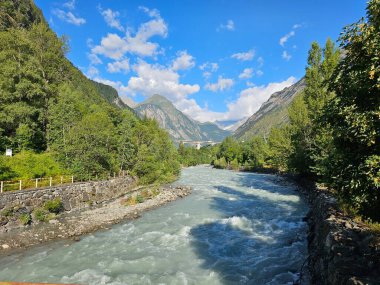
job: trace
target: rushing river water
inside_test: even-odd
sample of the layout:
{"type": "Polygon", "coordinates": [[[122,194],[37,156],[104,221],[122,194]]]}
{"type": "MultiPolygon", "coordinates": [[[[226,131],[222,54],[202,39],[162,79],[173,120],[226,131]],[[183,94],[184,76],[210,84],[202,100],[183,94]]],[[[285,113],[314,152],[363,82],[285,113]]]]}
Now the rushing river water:
{"type": "Polygon", "coordinates": [[[306,215],[307,207],[292,186],[280,185],[272,175],[233,172],[202,167],[184,169],[181,178],[177,183],[193,186],[192,195],[155,210],[145,213],[141,219],[114,226],[109,230],[100,232],[84,237],[80,242],[74,243],[61,242],[33,249],[25,253],[3,258],[0,262],[0,280],[93,284],[208,284],[291,284],[295,279],[307,255],[306,231],[308,226],[301,219],[306,215]]]}

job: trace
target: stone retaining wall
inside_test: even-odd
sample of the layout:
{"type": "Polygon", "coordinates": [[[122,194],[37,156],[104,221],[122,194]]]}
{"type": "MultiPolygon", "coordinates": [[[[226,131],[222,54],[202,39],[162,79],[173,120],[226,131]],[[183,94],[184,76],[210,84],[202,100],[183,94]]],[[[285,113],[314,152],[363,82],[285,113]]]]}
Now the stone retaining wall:
{"type": "Polygon", "coordinates": [[[0,211],[10,208],[24,209],[24,212],[32,212],[34,208],[39,207],[46,201],[56,198],[60,198],[63,204],[64,210],[68,211],[85,208],[92,204],[98,204],[120,196],[132,190],[136,187],[136,179],[130,176],[125,176],[108,180],[91,182],[77,183],[67,185],[57,186],[46,188],[8,192],[0,194],[0,211]]]}
{"type": "Polygon", "coordinates": [[[311,277],[311,284],[325,285],[362,284],[380,284],[380,243],[379,236],[374,234],[363,223],[357,223],[350,217],[344,215],[339,209],[337,200],[328,192],[317,188],[310,183],[302,182],[303,190],[308,198],[310,203],[310,211],[307,218],[309,229],[308,239],[309,255],[309,269],[311,277]]]}

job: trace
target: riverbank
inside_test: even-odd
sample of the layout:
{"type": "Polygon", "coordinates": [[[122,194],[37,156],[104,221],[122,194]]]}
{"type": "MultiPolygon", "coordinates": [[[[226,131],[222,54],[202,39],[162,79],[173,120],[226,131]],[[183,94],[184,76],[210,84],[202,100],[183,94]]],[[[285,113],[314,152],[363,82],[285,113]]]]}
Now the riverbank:
{"type": "Polygon", "coordinates": [[[356,284],[360,285],[369,284],[380,284],[380,236],[363,223],[355,221],[353,217],[344,214],[340,208],[338,202],[328,190],[316,187],[316,184],[307,180],[294,176],[284,175],[289,179],[297,184],[300,192],[306,197],[310,206],[310,210],[306,218],[308,225],[308,249],[309,253],[308,262],[311,284],[334,284],[338,285],[349,284],[356,284]]]}
{"type": "Polygon", "coordinates": [[[121,197],[104,202],[100,205],[70,212],[65,212],[61,214],[56,218],[46,222],[12,229],[6,232],[0,233],[0,255],[9,254],[16,249],[22,249],[50,241],[62,239],[71,239],[78,240],[81,235],[87,234],[101,229],[105,229],[114,224],[124,221],[138,218],[144,212],[158,207],[175,200],[186,196],[191,193],[191,188],[183,186],[171,187],[173,186],[166,186],[154,190],[155,194],[150,196],[143,201],[136,201],[136,196],[143,191],[148,192],[150,187],[144,188],[138,188],[121,197]],[[137,204],[128,203],[131,196],[137,204]]]}

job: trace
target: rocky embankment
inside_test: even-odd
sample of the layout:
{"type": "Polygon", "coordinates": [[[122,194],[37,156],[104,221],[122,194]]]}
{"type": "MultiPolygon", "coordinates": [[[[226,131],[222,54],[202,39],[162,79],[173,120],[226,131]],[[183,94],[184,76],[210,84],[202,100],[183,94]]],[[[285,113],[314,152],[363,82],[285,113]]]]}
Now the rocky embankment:
{"type": "Polygon", "coordinates": [[[142,212],[153,209],[182,197],[188,196],[191,192],[191,188],[184,186],[167,186],[154,190],[152,195],[149,188],[139,188],[118,199],[103,203],[101,206],[92,207],[75,211],[62,213],[55,218],[47,222],[43,222],[10,229],[5,232],[0,233],[0,254],[7,254],[13,249],[29,247],[35,245],[49,241],[60,239],[70,239],[79,240],[79,236],[102,229],[106,229],[111,225],[124,221],[138,218],[142,212]],[[151,193],[142,199],[137,198],[142,197],[140,193],[151,193]]]}
{"type": "Polygon", "coordinates": [[[308,241],[309,253],[308,262],[311,280],[311,284],[326,285],[370,284],[380,284],[380,237],[369,229],[365,224],[361,223],[355,222],[353,218],[343,214],[339,207],[337,200],[327,190],[317,189],[313,184],[304,181],[300,182],[302,191],[308,199],[311,207],[307,219],[309,227],[308,241]]]}

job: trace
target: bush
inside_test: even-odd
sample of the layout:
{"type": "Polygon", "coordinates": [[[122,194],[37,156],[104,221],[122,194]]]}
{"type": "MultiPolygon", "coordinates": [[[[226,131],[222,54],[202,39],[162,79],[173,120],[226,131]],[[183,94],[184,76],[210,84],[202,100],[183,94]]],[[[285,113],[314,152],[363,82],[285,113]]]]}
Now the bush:
{"type": "Polygon", "coordinates": [[[46,153],[37,154],[30,151],[23,151],[18,153],[12,157],[7,157],[3,158],[0,164],[0,169],[2,170],[0,176],[1,179],[17,179],[15,178],[25,179],[62,175],[64,172],[61,166],[55,159],[55,154],[46,152],[46,153]]]}
{"type": "Polygon", "coordinates": [[[143,203],[145,199],[144,198],[142,195],[138,194],[136,197],[136,202],[139,203],[143,203]]]}
{"type": "Polygon", "coordinates": [[[63,210],[63,206],[62,202],[60,198],[55,198],[55,199],[45,202],[43,208],[47,211],[51,213],[53,213],[57,214],[63,210]]]}
{"type": "Polygon", "coordinates": [[[136,198],[133,196],[129,196],[131,197],[127,198],[125,205],[127,206],[131,206],[136,204],[136,198]]]}
{"type": "Polygon", "coordinates": [[[22,223],[20,224],[26,225],[30,224],[32,220],[31,215],[28,213],[24,213],[26,214],[21,214],[19,218],[19,221],[22,223]]]}
{"type": "Polygon", "coordinates": [[[43,222],[47,221],[47,218],[48,212],[42,208],[38,208],[34,210],[33,214],[35,219],[41,222],[43,222]]]}
{"type": "Polygon", "coordinates": [[[2,211],[2,215],[6,217],[9,217],[14,215],[14,210],[11,208],[6,208],[2,211]]]}

